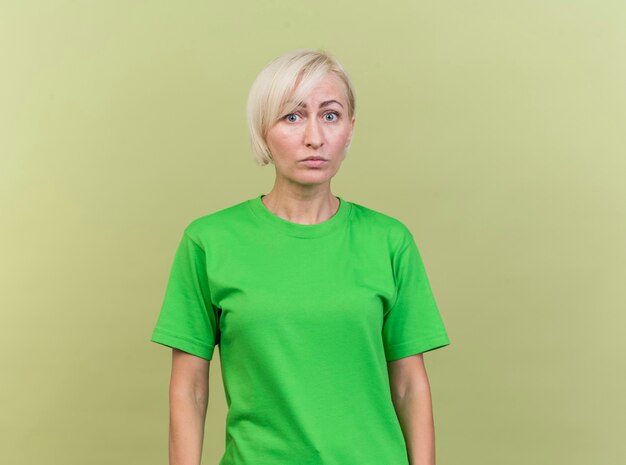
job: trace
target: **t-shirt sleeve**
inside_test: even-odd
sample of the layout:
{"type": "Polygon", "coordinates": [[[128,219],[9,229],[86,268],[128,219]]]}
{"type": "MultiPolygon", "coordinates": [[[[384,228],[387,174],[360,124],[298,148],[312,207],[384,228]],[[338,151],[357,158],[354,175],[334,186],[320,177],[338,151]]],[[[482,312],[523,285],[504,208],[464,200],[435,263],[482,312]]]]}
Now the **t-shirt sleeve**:
{"type": "Polygon", "coordinates": [[[393,260],[393,267],[396,286],[396,299],[391,308],[384,316],[382,333],[386,360],[391,361],[411,355],[430,351],[450,344],[448,336],[430,286],[423,262],[412,234],[409,234],[408,242],[396,255],[393,260]]]}
{"type": "Polygon", "coordinates": [[[150,340],[163,345],[178,349],[208,360],[212,359],[215,346],[219,339],[217,309],[212,305],[206,266],[206,253],[185,231],[176,251],[171,270],[162,306],[150,340]]]}

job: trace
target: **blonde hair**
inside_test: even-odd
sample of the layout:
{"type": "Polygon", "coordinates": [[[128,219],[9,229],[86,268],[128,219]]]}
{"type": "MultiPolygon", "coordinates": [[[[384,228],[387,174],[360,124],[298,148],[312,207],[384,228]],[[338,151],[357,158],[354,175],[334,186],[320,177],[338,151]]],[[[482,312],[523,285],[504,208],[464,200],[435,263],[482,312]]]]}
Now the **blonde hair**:
{"type": "Polygon", "coordinates": [[[345,84],[348,103],[348,118],[353,117],[355,110],[355,97],[350,79],[342,65],[331,55],[323,50],[303,49],[297,49],[288,52],[276,58],[267,64],[258,75],[252,85],[249,93],[247,105],[247,119],[251,146],[254,158],[260,166],[266,165],[272,161],[272,156],[266,141],[267,132],[277,121],[280,117],[295,110],[310,90],[329,72],[335,73],[345,84]]]}

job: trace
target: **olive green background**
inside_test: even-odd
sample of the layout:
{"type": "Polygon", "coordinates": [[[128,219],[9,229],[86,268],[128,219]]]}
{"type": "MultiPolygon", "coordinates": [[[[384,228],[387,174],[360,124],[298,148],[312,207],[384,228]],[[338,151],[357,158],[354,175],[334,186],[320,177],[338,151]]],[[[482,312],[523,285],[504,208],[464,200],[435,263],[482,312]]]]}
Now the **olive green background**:
{"type": "MultiPolygon", "coordinates": [[[[621,1],[396,1],[388,3],[354,1],[94,2],[82,1],[2,1],[0,9],[0,209],[2,396],[0,423],[3,463],[53,465],[167,464],[169,350],[148,341],[162,301],[175,247],[188,221],[270,190],[274,179],[273,166],[256,167],[249,149],[244,111],[248,89],[261,67],[279,54],[296,47],[325,48],[345,63],[357,91],[357,121],[351,149],[332,185],[333,193],[404,220],[416,236],[452,345],[426,355],[435,412],[438,464],[488,465],[545,464],[620,464],[626,462],[624,379],[626,278],[626,4],[621,1]]],[[[218,356],[210,365],[210,396],[203,464],[216,464],[223,451],[225,406],[218,356]]]]}

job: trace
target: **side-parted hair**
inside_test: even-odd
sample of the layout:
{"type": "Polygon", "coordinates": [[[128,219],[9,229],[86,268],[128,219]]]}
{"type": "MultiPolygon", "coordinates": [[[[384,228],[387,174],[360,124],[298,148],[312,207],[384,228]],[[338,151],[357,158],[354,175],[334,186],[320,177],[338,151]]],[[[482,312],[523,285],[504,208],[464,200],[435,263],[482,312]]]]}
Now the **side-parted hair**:
{"type": "Polygon", "coordinates": [[[266,135],[270,128],[283,116],[294,111],[313,87],[329,72],[335,73],[345,84],[348,103],[348,118],[353,117],[355,110],[355,98],[353,89],[350,79],[342,65],[331,55],[323,50],[303,49],[297,49],[279,56],[266,65],[258,75],[252,85],[249,93],[247,105],[247,119],[251,146],[254,158],[260,166],[266,165],[272,161],[272,155],[266,142],[266,135]]]}

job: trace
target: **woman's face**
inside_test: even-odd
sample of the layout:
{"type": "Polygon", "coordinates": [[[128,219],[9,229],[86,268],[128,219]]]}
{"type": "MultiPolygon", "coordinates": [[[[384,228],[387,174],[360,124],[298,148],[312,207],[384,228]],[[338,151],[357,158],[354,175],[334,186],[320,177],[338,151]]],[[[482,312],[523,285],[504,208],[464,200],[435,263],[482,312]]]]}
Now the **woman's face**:
{"type": "Polygon", "coordinates": [[[345,85],[334,73],[328,73],[311,91],[305,98],[302,105],[292,113],[283,116],[267,133],[266,142],[271,152],[277,175],[283,177],[283,181],[306,185],[321,184],[329,181],[337,172],[344,157],[351,139],[354,122],[354,117],[348,117],[348,104],[345,85]],[[315,157],[319,160],[305,160],[310,157],[315,157]]]}

